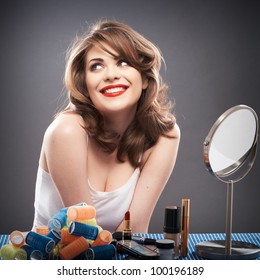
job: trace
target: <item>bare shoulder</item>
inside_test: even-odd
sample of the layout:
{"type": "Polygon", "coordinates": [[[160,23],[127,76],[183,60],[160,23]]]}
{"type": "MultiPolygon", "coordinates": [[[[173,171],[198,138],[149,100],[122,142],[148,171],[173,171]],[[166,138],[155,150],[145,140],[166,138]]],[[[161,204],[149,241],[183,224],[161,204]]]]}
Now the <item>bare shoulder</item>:
{"type": "Polygon", "coordinates": [[[45,134],[45,138],[59,138],[73,136],[71,137],[76,137],[81,135],[85,135],[84,122],[81,116],[77,114],[73,113],[63,113],[58,116],[58,117],[54,119],[47,129],[45,134]]]}
{"type": "MultiPolygon", "coordinates": [[[[168,132],[167,132],[166,136],[171,137],[169,138],[180,139],[181,133],[180,129],[177,123],[175,123],[174,127],[168,132]]],[[[165,137],[160,137],[163,138],[165,137]]]]}
{"type": "Polygon", "coordinates": [[[179,126],[176,123],[175,125],[172,130],[171,130],[164,136],[160,136],[157,143],[156,144],[153,148],[154,152],[157,151],[161,152],[160,153],[164,150],[169,152],[174,149],[178,148],[180,140],[181,134],[179,126]]]}
{"type": "Polygon", "coordinates": [[[163,156],[169,157],[170,158],[174,158],[177,153],[179,145],[181,134],[179,126],[175,124],[174,128],[170,131],[164,136],[160,136],[156,144],[144,153],[143,158],[143,165],[148,161],[146,160],[153,158],[157,160],[158,160],[163,156]]]}
{"type": "Polygon", "coordinates": [[[45,132],[41,151],[40,160],[40,164],[47,172],[50,170],[50,166],[57,166],[53,163],[58,162],[60,167],[62,162],[67,162],[71,161],[75,156],[79,162],[80,156],[84,154],[84,149],[86,149],[86,145],[87,141],[86,132],[84,128],[84,122],[81,116],[74,113],[62,113],[54,119],[45,132]]]}

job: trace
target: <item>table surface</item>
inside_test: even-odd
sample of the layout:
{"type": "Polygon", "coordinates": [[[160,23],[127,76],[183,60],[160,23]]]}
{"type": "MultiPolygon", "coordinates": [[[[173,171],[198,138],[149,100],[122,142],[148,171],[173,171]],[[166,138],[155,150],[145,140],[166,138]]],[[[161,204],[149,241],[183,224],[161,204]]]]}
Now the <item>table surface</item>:
{"type": "MultiPolygon", "coordinates": [[[[181,257],[178,259],[183,260],[202,260],[205,259],[200,257],[195,253],[195,248],[196,244],[197,244],[204,241],[219,240],[225,240],[225,234],[223,233],[190,233],[189,236],[188,251],[188,255],[185,257],[181,257]]],[[[260,248],[260,233],[232,233],[232,240],[237,241],[241,241],[251,243],[256,245],[260,248]]],[[[158,234],[154,233],[154,234],[149,233],[151,234],[137,234],[140,236],[148,238],[161,239],[163,238],[163,234],[158,233],[158,234]]],[[[0,248],[5,244],[9,242],[9,235],[3,234],[4,235],[0,235],[0,248]]],[[[256,259],[260,260],[260,256],[256,259]]],[[[119,259],[124,259],[124,257],[123,257],[119,259]]]]}

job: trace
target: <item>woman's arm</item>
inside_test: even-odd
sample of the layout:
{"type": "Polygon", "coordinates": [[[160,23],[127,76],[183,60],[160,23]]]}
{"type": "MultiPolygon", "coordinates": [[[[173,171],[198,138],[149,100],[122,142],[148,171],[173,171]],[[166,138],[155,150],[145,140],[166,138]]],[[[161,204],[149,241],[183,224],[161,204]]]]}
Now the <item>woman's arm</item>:
{"type": "MultiPolygon", "coordinates": [[[[144,154],[145,163],[143,167],[137,184],[132,202],[129,209],[131,217],[131,226],[134,233],[147,233],[151,216],[158,200],[173,170],[176,161],[180,138],[180,132],[179,128],[176,124],[174,128],[169,134],[175,138],[160,137],[156,145],[144,154]]],[[[122,230],[123,226],[122,222],[117,230],[122,230]]]]}
{"type": "Polygon", "coordinates": [[[85,202],[88,204],[92,204],[92,203],[87,185],[88,184],[87,177],[87,135],[85,130],[82,126],[84,123],[80,115],[70,113],[59,115],[47,129],[44,137],[42,153],[40,164],[44,166],[50,174],[60,194],[62,200],[65,206],[69,206],[81,202],[85,202]]]}

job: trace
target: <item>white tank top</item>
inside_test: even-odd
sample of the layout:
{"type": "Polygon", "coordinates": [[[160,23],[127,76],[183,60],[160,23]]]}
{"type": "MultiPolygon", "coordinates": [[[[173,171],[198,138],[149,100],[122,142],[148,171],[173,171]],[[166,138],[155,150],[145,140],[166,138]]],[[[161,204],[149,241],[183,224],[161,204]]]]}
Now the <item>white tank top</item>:
{"type": "MultiPolygon", "coordinates": [[[[128,211],[140,173],[140,168],[136,168],[132,175],[124,185],[111,192],[104,192],[96,191],[92,185],[88,181],[90,188],[90,194],[97,213],[97,223],[104,229],[114,232],[124,218],[124,214],[128,211]]],[[[35,210],[33,226],[33,231],[38,226],[47,225],[50,218],[64,206],[58,191],[49,173],[44,170],[39,165],[36,180],[35,197],[34,206],[35,210]]]]}

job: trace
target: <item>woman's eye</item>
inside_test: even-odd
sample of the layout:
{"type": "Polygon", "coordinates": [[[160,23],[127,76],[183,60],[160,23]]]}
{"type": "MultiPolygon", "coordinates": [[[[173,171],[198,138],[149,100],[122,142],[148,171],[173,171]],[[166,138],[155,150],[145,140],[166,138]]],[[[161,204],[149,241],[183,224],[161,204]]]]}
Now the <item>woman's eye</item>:
{"type": "Polygon", "coordinates": [[[129,64],[127,62],[123,60],[119,60],[118,63],[119,66],[126,66],[129,64]]]}
{"type": "Polygon", "coordinates": [[[96,63],[90,66],[90,70],[93,71],[98,70],[102,68],[102,65],[100,63],[96,63]]]}

